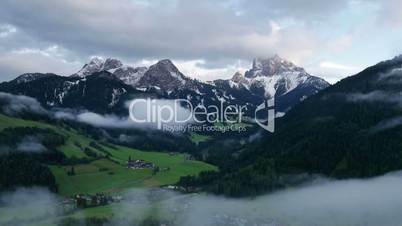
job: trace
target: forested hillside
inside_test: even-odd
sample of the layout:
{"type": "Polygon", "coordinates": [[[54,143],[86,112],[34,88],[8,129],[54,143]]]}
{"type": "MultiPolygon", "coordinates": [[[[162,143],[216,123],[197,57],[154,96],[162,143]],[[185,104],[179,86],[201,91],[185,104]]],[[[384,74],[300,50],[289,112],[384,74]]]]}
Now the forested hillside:
{"type": "Polygon", "coordinates": [[[397,57],[392,60],[383,62],[369,68],[354,76],[347,78],[315,95],[295,107],[284,117],[277,121],[277,129],[274,134],[266,134],[261,142],[243,151],[241,155],[235,160],[235,166],[218,173],[204,174],[198,179],[188,177],[181,180],[183,184],[198,186],[203,186],[208,190],[233,196],[254,195],[285,186],[291,183],[297,183],[303,173],[323,175],[334,178],[361,178],[379,175],[402,168],[402,110],[401,106],[402,78],[401,68],[402,62],[402,57],[397,57]]]}

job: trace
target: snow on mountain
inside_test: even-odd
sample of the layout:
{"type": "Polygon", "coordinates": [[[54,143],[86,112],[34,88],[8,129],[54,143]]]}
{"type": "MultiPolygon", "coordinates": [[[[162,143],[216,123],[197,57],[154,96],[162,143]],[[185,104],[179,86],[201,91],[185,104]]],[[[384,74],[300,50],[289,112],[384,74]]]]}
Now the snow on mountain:
{"type": "Polygon", "coordinates": [[[245,73],[245,77],[249,78],[253,78],[261,76],[265,77],[275,75],[281,74],[287,72],[302,73],[306,73],[304,69],[293,64],[293,63],[281,58],[277,55],[274,55],[273,57],[265,59],[263,58],[256,58],[253,60],[253,64],[251,69],[245,73]]]}
{"type": "Polygon", "coordinates": [[[74,76],[83,77],[85,77],[97,72],[101,71],[105,62],[105,60],[101,58],[95,57],[93,58],[92,58],[90,62],[84,65],[81,70],[77,72],[74,76]]]}
{"type": "Polygon", "coordinates": [[[158,87],[164,91],[168,92],[177,89],[183,88],[190,79],[182,74],[172,62],[168,59],[164,59],[149,67],[149,68],[144,74],[138,81],[136,85],[138,87],[158,87]]]}
{"type": "Polygon", "coordinates": [[[136,68],[128,66],[123,66],[118,68],[113,71],[113,75],[120,79],[125,83],[129,85],[133,85],[137,84],[141,77],[144,75],[148,68],[146,67],[136,67],[136,68]]]}
{"type": "Polygon", "coordinates": [[[139,89],[146,89],[157,88],[167,92],[180,87],[183,87],[189,79],[181,73],[173,63],[168,59],[164,59],[149,67],[133,67],[121,64],[123,63],[116,59],[109,58],[105,60],[101,58],[95,57],[89,63],[85,64],[81,70],[71,76],[85,77],[101,71],[107,71],[122,81],[126,84],[133,86],[139,89]]]}
{"type": "Polygon", "coordinates": [[[250,80],[244,77],[240,72],[237,72],[233,75],[232,79],[229,80],[229,84],[232,88],[235,87],[240,88],[238,87],[243,86],[248,89],[250,84],[250,80]]]}
{"type": "Polygon", "coordinates": [[[121,61],[116,59],[110,58],[104,59],[97,57],[93,57],[89,63],[85,64],[81,70],[71,76],[85,77],[97,72],[105,71],[109,72],[124,82],[129,85],[135,85],[139,80],[143,76],[147,69],[146,67],[134,67],[123,65],[121,61]]]}
{"type": "Polygon", "coordinates": [[[134,93],[141,92],[170,99],[188,99],[195,107],[199,104],[219,106],[221,101],[227,104],[247,105],[248,112],[253,114],[253,108],[269,98],[275,97],[276,102],[275,106],[278,111],[285,112],[296,104],[329,85],[325,80],[310,75],[302,68],[277,56],[265,59],[259,58],[254,59],[252,67],[244,75],[238,72],[229,80],[217,80],[210,82],[203,82],[184,76],[169,59],[164,59],[149,67],[133,67],[125,65],[119,60],[110,58],[106,59],[94,58],[76,73],[69,77],[58,76],[51,74],[23,74],[8,84],[4,84],[4,88],[8,90],[19,90],[23,93],[31,94],[51,106],[57,106],[80,107],[83,97],[87,98],[86,106],[99,112],[112,109],[124,99],[134,93]],[[47,89],[43,94],[36,90],[47,89]],[[42,82],[34,82],[39,78],[43,78],[42,82]],[[27,81],[35,86],[26,85],[27,81]],[[44,78],[51,75],[55,78],[44,78]],[[100,93],[104,98],[99,100],[100,93]],[[72,98],[77,96],[77,100],[72,98]]]}
{"type": "Polygon", "coordinates": [[[325,80],[309,75],[304,69],[293,64],[293,63],[281,58],[277,55],[273,56],[273,57],[265,59],[259,58],[254,59],[253,62],[252,68],[246,72],[244,76],[238,72],[228,81],[231,87],[244,87],[251,90],[263,90],[263,94],[266,98],[270,98],[284,95],[299,87],[306,86],[312,86],[318,90],[325,88],[330,85],[325,80]]]}

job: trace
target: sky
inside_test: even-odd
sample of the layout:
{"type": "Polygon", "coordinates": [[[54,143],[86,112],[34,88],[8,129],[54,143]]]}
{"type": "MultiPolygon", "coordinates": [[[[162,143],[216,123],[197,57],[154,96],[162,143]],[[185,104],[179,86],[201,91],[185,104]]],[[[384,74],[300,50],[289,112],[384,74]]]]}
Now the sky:
{"type": "Polygon", "coordinates": [[[268,57],[277,54],[305,68],[310,74],[322,77],[332,83],[361,71],[366,67],[402,54],[402,27],[401,0],[344,0],[332,1],[310,0],[224,0],[220,1],[208,0],[125,0],[115,1],[89,0],[85,1],[77,0],[56,1],[52,0],[1,0],[0,5],[0,81],[10,80],[23,73],[32,72],[50,72],[62,75],[72,75],[94,56],[118,58],[126,64],[136,66],[146,66],[165,58],[170,58],[185,75],[205,81],[220,78],[229,78],[237,71],[243,72],[250,68],[254,57],[268,57]]]}

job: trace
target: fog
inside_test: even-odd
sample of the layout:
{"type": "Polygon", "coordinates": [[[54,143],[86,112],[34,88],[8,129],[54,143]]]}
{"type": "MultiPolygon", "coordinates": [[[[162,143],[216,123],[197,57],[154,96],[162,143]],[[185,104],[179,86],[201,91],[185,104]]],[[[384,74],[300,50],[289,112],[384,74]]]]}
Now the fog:
{"type": "Polygon", "coordinates": [[[115,115],[103,115],[88,111],[77,111],[70,109],[57,109],[53,114],[55,118],[65,120],[70,120],[79,122],[91,125],[96,127],[111,128],[129,128],[134,126],[132,124],[127,117],[119,117],[115,115]]]}
{"type": "Polygon", "coordinates": [[[11,146],[7,145],[0,145],[0,154],[8,154],[12,152],[18,152],[37,153],[47,151],[47,149],[37,137],[33,136],[24,136],[23,138],[14,145],[11,146]]]}
{"type": "Polygon", "coordinates": [[[402,81],[402,68],[395,68],[386,73],[383,73],[379,74],[379,78],[377,79],[380,81],[385,80],[389,83],[401,83],[402,81]]]}
{"type": "Polygon", "coordinates": [[[1,109],[5,114],[13,116],[17,115],[21,113],[30,113],[43,114],[47,114],[47,112],[36,99],[29,97],[21,95],[13,95],[8,93],[0,92],[0,105],[1,109]]]}
{"type": "Polygon", "coordinates": [[[373,132],[378,132],[384,130],[389,129],[402,125],[402,116],[398,116],[396,117],[384,120],[380,122],[370,130],[373,132]]]}
{"type": "Polygon", "coordinates": [[[172,126],[185,125],[193,122],[192,118],[193,114],[189,110],[173,100],[155,99],[151,99],[151,103],[149,107],[144,101],[148,101],[145,99],[134,99],[126,103],[127,112],[127,116],[119,116],[112,114],[106,114],[104,115],[85,110],[78,111],[73,109],[54,108],[49,111],[42,107],[40,103],[36,99],[31,97],[0,92],[0,108],[3,113],[12,116],[18,116],[24,113],[29,113],[45,115],[58,119],[67,120],[71,120],[91,125],[96,127],[109,128],[122,128],[127,129],[131,128],[142,129],[160,129],[162,125],[172,126]],[[139,100],[141,101],[130,110],[130,102],[139,100]],[[133,121],[134,116],[139,121],[133,121]],[[130,111],[131,110],[131,117],[128,116],[130,111]]]}
{"type": "Polygon", "coordinates": [[[307,186],[285,190],[253,199],[229,199],[215,196],[193,195],[182,195],[163,202],[160,209],[176,215],[175,222],[179,225],[222,225],[222,221],[229,225],[298,225],[302,226],[319,225],[371,225],[375,226],[398,225],[402,225],[402,216],[399,212],[402,208],[402,177],[400,173],[395,173],[367,180],[326,181],[318,184],[311,184],[307,186]]]}
{"type": "Polygon", "coordinates": [[[112,114],[108,115],[103,115],[88,111],[83,111],[77,112],[70,109],[59,109],[54,112],[54,117],[59,119],[72,120],[98,127],[107,128],[119,128],[158,129],[158,125],[166,125],[171,126],[180,125],[184,125],[193,121],[191,119],[185,122],[180,122],[192,116],[192,113],[187,109],[178,104],[173,100],[167,100],[153,99],[151,104],[148,108],[147,103],[141,101],[146,101],[146,99],[135,99],[131,101],[140,100],[140,102],[130,109],[130,101],[126,103],[127,111],[127,115],[131,109],[131,117],[125,117],[117,116],[112,114]],[[138,120],[137,121],[133,121],[133,117],[138,120]]]}
{"type": "Polygon", "coordinates": [[[59,199],[56,195],[51,193],[46,189],[34,187],[35,188],[21,188],[9,193],[2,193],[0,196],[0,225],[11,225],[15,226],[32,225],[39,222],[46,223],[50,223],[55,221],[61,211],[59,199]]]}
{"type": "MultiPolygon", "coordinates": [[[[158,218],[163,224],[184,226],[189,225],[201,226],[236,225],[281,225],[304,226],[318,225],[330,226],[334,225],[371,226],[394,226],[402,224],[402,215],[400,211],[402,207],[402,175],[400,171],[375,178],[363,180],[345,180],[341,181],[319,180],[310,184],[295,188],[291,188],[252,199],[234,199],[202,194],[190,194],[186,195],[160,189],[133,189],[123,193],[123,201],[118,204],[112,204],[113,217],[109,225],[126,225],[131,222],[138,222],[151,217],[158,218]]],[[[16,225],[24,225],[20,222],[48,222],[63,218],[59,214],[59,198],[43,189],[32,188],[30,189],[20,189],[12,193],[2,193],[0,200],[0,224],[12,221],[16,225]]],[[[79,216],[80,212],[74,215],[79,216]]]]}
{"type": "Polygon", "coordinates": [[[24,152],[39,152],[46,151],[46,148],[36,137],[32,136],[25,136],[17,145],[17,151],[24,152]]]}
{"type": "Polygon", "coordinates": [[[347,100],[351,102],[378,102],[393,103],[401,105],[402,103],[402,93],[400,92],[387,92],[379,90],[378,90],[367,93],[351,93],[346,95],[347,100]]]}

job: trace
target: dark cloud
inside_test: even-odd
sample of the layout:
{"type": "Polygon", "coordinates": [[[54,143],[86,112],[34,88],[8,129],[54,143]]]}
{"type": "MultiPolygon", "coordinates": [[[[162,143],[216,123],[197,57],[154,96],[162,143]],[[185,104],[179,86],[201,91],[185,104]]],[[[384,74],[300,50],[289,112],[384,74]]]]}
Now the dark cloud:
{"type": "MultiPolygon", "coordinates": [[[[304,48],[314,47],[313,40],[314,36],[307,31],[290,28],[282,29],[280,35],[271,22],[276,19],[274,13],[260,15],[258,20],[250,16],[251,12],[246,15],[238,15],[238,10],[247,6],[259,8],[262,2],[256,1],[240,3],[235,8],[229,7],[233,1],[227,1],[220,3],[213,1],[162,1],[141,3],[126,0],[120,1],[57,1],[45,0],[17,1],[5,0],[0,3],[0,21],[5,21],[23,32],[22,36],[26,35],[31,37],[36,45],[58,45],[68,50],[77,51],[77,57],[83,59],[90,55],[98,55],[117,56],[132,59],[155,58],[199,59],[204,58],[209,61],[227,59],[250,59],[256,56],[264,56],[271,55],[276,52],[286,52],[288,48],[299,46],[301,42],[305,43],[304,48]]],[[[272,1],[275,7],[281,5],[272,1]]]]}
{"type": "MultiPolygon", "coordinates": [[[[253,57],[268,56],[277,53],[298,63],[319,54],[331,44],[332,36],[325,28],[333,25],[329,22],[333,15],[337,15],[350,7],[350,2],[368,2],[350,0],[330,1],[310,0],[306,1],[292,0],[283,1],[277,0],[261,0],[189,1],[185,0],[157,1],[142,0],[100,1],[92,0],[88,1],[70,0],[65,1],[39,0],[18,1],[12,0],[2,0],[0,4],[0,74],[2,80],[7,79],[16,74],[26,72],[53,72],[65,75],[71,74],[80,68],[81,64],[92,55],[100,55],[120,58],[124,61],[133,63],[139,60],[146,59],[150,60],[168,58],[179,60],[205,60],[199,68],[224,68],[240,59],[250,61],[253,57]],[[49,52],[49,47],[57,47],[49,52]]],[[[392,14],[393,24],[399,24],[400,18],[393,10],[398,3],[385,1],[367,0],[379,4],[378,13],[382,15],[392,14]]]]}

